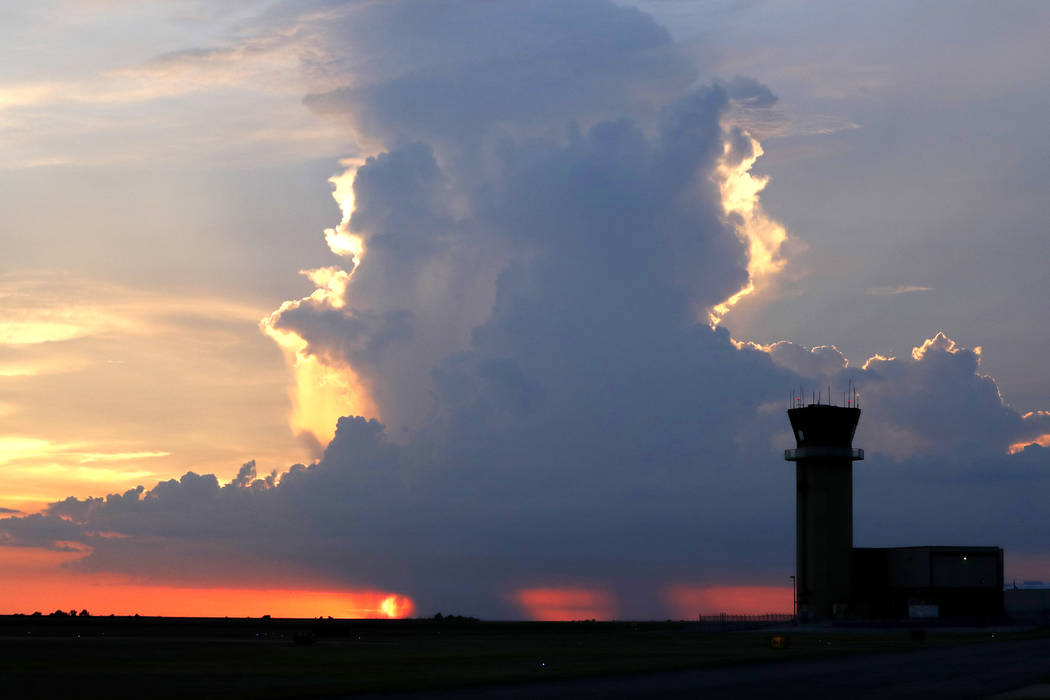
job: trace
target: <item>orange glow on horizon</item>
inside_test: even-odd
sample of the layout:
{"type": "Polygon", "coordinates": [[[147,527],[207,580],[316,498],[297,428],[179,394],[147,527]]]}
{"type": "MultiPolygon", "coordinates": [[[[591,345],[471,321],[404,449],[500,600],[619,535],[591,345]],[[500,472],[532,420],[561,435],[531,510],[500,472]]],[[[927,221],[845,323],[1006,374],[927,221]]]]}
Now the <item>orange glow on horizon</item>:
{"type": "Polygon", "coordinates": [[[710,586],[672,585],[665,590],[665,599],[669,607],[682,619],[693,619],[699,614],[746,614],[791,613],[793,609],[793,593],[791,587],[756,586],[710,586]]]}
{"type": "Polygon", "coordinates": [[[545,588],[518,589],[510,597],[526,614],[530,619],[540,621],[567,621],[591,619],[606,620],[614,618],[617,608],[616,601],[612,595],[603,591],[578,587],[553,587],[545,588]]]}
{"type": "Polygon", "coordinates": [[[39,549],[0,546],[0,587],[5,592],[0,604],[0,614],[41,612],[46,614],[55,610],[86,609],[93,615],[133,615],[180,617],[257,617],[314,618],[318,617],[398,619],[412,616],[415,606],[410,597],[385,591],[367,590],[322,590],[283,588],[262,589],[233,587],[182,587],[133,583],[102,575],[71,573],[60,569],[61,565],[82,557],[84,552],[56,552],[39,549]]]}

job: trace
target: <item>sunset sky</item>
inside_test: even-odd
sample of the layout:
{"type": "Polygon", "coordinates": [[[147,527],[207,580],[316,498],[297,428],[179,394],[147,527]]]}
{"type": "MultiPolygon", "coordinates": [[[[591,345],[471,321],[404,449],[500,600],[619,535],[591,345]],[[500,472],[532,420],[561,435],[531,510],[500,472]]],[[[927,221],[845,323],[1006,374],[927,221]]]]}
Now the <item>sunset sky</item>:
{"type": "Polygon", "coordinates": [[[859,546],[955,544],[1004,546],[1006,579],[1050,579],[1050,229],[1050,48],[1050,6],[1042,2],[907,3],[678,1],[51,0],[0,7],[0,237],[0,614],[86,607],[100,614],[375,616],[463,614],[492,618],[693,617],[700,612],[790,612],[795,478],[781,451],[793,444],[784,413],[792,387],[858,386],[865,409],[855,442],[869,457],[855,466],[855,543],[859,546]]]}

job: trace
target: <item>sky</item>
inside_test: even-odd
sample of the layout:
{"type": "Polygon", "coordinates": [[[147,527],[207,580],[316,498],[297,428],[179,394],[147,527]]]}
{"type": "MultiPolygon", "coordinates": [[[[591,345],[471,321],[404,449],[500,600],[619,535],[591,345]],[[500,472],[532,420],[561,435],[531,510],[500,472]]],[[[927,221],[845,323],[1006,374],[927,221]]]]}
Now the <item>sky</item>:
{"type": "Polygon", "coordinates": [[[454,2],[55,0],[0,8],[0,237],[0,578],[7,593],[0,613],[89,607],[95,613],[340,616],[471,615],[498,619],[691,618],[700,612],[790,612],[795,475],[781,452],[793,444],[785,413],[791,392],[858,387],[864,411],[854,444],[868,453],[855,467],[855,545],[1002,545],[1007,579],[1050,579],[1050,369],[1047,365],[1050,149],[1044,117],[1050,107],[1049,8],[1043,3],[684,2],[679,0],[454,2]]]}

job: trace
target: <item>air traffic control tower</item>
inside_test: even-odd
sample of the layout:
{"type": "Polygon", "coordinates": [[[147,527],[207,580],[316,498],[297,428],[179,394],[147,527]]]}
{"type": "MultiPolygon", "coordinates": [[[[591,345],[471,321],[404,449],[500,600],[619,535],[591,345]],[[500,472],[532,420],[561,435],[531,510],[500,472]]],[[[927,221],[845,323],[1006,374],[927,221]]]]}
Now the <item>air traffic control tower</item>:
{"type": "Polygon", "coordinates": [[[852,462],[864,458],[863,450],[851,447],[861,410],[852,406],[834,406],[818,402],[789,408],[788,414],[797,444],[797,448],[785,450],[785,460],[795,462],[797,489],[796,535],[796,578],[797,614],[800,621],[813,622],[826,621],[847,616],[853,596],[852,580],[853,534],[852,462]]]}

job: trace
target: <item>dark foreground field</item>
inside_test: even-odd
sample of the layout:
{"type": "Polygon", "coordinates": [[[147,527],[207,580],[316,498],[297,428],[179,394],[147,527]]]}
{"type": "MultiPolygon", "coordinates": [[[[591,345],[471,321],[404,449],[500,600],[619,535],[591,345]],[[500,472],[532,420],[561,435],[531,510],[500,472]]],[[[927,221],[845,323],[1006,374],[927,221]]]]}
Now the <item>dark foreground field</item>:
{"type": "MultiPolygon", "coordinates": [[[[497,684],[540,682],[568,679],[730,666],[755,674],[764,669],[793,665],[767,662],[833,659],[845,654],[912,651],[934,648],[950,659],[949,648],[993,651],[1026,638],[1048,639],[1042,632],[1011,632],[931,630],[925,639],[915,639],[908,630],[843,631],[791,631],[789,649],[771,649],[768,631],[724,631],[691,623],[511,623],[446,620],[379,621],[133,618],[58,618],[13,616],[0,618],[0,693],[6,697],[161,698],[188,697],[338,697],[361,693],[468,687],[491,688],[497,684]]],[[[1046,668],[1033,670],[1032,677],[1050,672],[1050,660],[1046,668]]],[[[633,679],[645,685],[645,675],[633,679]]],[[[774,679],[770,695],[777,696],[774,679]]],[[[587,686],[573,686],[582,694],[587,686]]]]}

